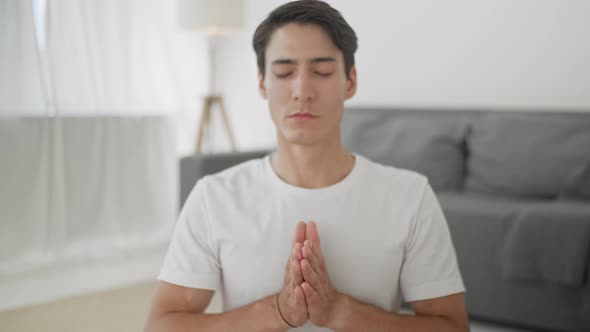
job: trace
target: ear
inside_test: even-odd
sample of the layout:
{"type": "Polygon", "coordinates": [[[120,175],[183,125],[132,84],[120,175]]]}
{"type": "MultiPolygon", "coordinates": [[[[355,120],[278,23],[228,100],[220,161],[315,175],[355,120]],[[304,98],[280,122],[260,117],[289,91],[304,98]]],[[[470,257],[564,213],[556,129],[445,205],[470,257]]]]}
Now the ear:
{"type": "Polygon", "coordinates": [[[258,80],[259,92],[262,98],[266,100],[267,98],[267,93],[263,74],[259,72],[258,76],[258,80]]]}
{"type": "Polygon", "coordinates": [[[349,73],[346,84],[346,97],[345,99],[347,100],[351,98],[355,95],[357,87],[357,76],[356,67],[352,66],[349,73]]]}

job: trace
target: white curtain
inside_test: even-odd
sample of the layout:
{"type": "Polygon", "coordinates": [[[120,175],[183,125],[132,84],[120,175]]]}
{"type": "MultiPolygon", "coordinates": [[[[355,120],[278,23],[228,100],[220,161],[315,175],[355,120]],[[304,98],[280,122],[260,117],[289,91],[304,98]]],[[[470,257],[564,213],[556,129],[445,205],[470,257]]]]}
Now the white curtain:
{"type": "MultiPolygon", "coordinates": [[[[68,265],[125,258],[132,254],[160,250],[165,247],[177,213],[178,156],[191,151],[197,120],[200,92],[206,90],[206,46],[197,36],[177,29],[175,1],[157,0],[32,0],[0,0],[0,289],[9,287],[9,280],[68,265]]],[[[14,305],[19,300],[5,298],[0,308],[14,305]]]]}

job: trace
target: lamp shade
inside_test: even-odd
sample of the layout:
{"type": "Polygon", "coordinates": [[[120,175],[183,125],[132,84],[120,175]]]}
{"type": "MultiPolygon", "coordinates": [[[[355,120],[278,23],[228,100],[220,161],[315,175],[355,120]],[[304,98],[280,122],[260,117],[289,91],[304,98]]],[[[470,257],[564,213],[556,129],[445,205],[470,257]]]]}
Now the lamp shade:
{"type": "Polygon", "coordinates": [[[179,5],[178,17],[180,26],[185,29],[201,31],[210,34],[220,34],[240,30],[243,24],[243,1],[239,0],[177,0],[179,5]]]}

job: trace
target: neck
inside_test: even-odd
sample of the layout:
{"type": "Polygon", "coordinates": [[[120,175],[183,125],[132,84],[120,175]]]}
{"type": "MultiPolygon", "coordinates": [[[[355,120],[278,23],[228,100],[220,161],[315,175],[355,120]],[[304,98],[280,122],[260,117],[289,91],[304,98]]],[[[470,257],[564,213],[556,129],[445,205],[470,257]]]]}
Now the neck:
{"type": "Polygon", "coordinates": [[[309,145],[291,144],[282,140],[279,138],[277,152],[272,156],[271,163],[273,169],[278,176],[284,181],[295,186],[310,189],[315,189],[329,186],[337,183],[344,179],[351,171],[354,166],[355,161],[355,157],[344,149],[341,144],[339,138],[333,142],[326,144],[309,145]]]}

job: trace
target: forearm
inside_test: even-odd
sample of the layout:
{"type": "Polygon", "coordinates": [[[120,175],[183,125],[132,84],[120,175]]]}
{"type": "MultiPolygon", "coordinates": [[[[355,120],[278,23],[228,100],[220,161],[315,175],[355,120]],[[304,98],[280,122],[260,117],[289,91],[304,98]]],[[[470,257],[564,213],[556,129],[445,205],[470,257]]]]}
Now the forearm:
{"type": "Polygon", "coordinates": [[[334,324],[338,325],[331,328],[338,332],[361,331],[373,331],[378,332],[385,331],[390,332],[394,331],[425,332],[437,331],[444,332],[467,332],[468,328],[458,323],[447,317],[437,316],[403,315],[386,311],[378,307],[360,302],[349,296],[346,296],[344,308],[345,314],[341,315],[344,318],[334,324]]]}
{"type": "Polygon", "coordinates": [[[167,313],[162,315],[150,322],[146,328],[146,332],[196,332],[219,331],[252,331],[279,332],[286,331],[287,327],[278,314],[274,295],[265,298],[253,303],[228,312],[215,314],[176,312],[167,313]]]}

